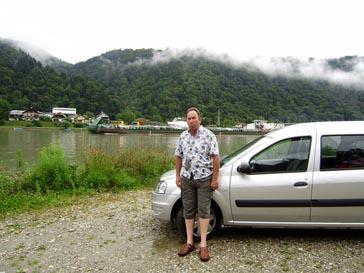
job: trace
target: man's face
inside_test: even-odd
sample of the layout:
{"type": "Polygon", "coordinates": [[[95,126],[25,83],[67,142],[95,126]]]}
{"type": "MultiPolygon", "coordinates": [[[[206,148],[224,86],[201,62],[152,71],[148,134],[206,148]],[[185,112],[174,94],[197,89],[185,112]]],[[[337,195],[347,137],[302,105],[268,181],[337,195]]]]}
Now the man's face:
{"type": "Polygon", "coordinates": [[[196,111],[189,111],[187,115],[187,122],[189,129],[193,130],[197,130],[199,127],[201,123],[201,121],[196,111]]]}

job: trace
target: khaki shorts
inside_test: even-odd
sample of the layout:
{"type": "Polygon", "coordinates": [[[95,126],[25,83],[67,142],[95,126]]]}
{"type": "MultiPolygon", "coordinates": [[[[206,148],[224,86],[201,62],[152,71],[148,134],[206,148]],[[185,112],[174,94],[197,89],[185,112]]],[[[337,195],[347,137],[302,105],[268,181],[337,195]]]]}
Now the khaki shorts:
{"type": "Polygon", "coordinates": [[[184,210],[183,209],[185,219],[194,219],[197,210],[199,218],[208,219],[210,218],[210,212],[212,192],[210,187],[212,176],[209,177],[209,178],[203,181],[197,180],[190,180],[182,177],[181,194],[183,206],[184,210]]]}

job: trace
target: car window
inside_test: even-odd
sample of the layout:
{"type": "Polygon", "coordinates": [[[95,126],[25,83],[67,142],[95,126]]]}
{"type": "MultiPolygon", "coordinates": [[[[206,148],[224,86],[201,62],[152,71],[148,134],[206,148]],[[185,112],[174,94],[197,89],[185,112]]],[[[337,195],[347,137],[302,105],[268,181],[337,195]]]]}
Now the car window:
{"type": "Polygon", "coordinates": [[[364,135],[332,135],[330,136],[322,136],[321,141],[321,151],[320,170],[326,171],[329,170],[344,170],[351,169],[364,168],[364,135]]]}
{"type": "Polygon", "coordinates": [[[267,136],[261,136],[257,138],[243,146],[233,152],[225,157],[221,160],[221,164],[220,165],[222,166],[228,162],[230,160],[236,156],[244,151],[245,151],[259,141],[266,137],[267,136]]]}
{"type": "Polygon", "coordinates": [[[298,137],[282,140],[272,145],[253,157],[249,162],[252,168],[252,173],[264,173],[287,172],[303,172],[307,170],[310,149],[311,143],[311,136],[304,136],[302,137],[298,137]]]}

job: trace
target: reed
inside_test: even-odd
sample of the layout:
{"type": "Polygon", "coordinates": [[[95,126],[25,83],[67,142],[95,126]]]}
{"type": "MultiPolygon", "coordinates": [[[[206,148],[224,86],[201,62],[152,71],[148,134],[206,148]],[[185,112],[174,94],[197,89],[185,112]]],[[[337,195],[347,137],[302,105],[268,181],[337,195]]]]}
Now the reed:
{"type": "Polygon", "coordinates": [[[174,167],[174,163],[173,158],[171,155],[160,149],[153,148],[146,148],[137,151],[129,149],[123,150],[122,152],[115,156],[115,162],[118,168],[122,169],[129,175],[137,179],[142,186],[149,186],[154,183],[156,178],[159,178],[160,175],[166,171],[174,167]]]}
{"type": "Polygon", "coordinates": [[[152,148],[147,148],[139,150],[123,149],[117,154],[112,155],[96,149],[89,149],[86,153],[84,162],[77,165],[71,165],[67,159],[59,143],[56,143],[43,148],[40,152],[37,162],[31,166],[24,164],[21,158],[21,152],[18,152],[18,160],[21,164],[16,172],[10,173],[0,172],[0,216],[5,214],[10,211],[20,211],[32,208],[39,208],[53,206],[61,202],[64,203],[65,196],[85,195],[108,191],[116,192],[126,190],[132,190],[144,187],[150,187],[156,184],[161,174],[174,167],[174,163],[173,156],[160,149],[152,148]],[[63,195],[62,202],[58,197],[63,195]]]}

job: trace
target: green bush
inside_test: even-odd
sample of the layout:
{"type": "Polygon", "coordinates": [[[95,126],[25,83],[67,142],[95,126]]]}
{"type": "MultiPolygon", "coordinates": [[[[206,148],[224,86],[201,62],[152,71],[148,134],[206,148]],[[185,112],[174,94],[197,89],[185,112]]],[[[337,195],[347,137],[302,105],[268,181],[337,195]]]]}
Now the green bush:
{"type": "Polygon", "coordinates": [[[52,122],[52,118],[47,116],[43,116],[39,118],[41,121],[48,122],[52,122]]]}
{"type": "Polygon", "coordinates": [[[42,123],[38,120],[33,120],[32,123],[34,127],[42,127],[42,123]]]}
{"type": "Polygon", "coordinates": [[[19,168],[10,177],[0,172],[0,216],[10,211],[25,210],[31,208],[41,208],[55,205],[64,202],[58,198],[61,195],[67,195],[71,196],[111,190],[125,190],[136,189],[141,187],[154,185],[163,172],[174,167],[174,161],[172,157],[164,151],[152,148],[140,150],[123,150],[116,155],[111,155],[96,149],[92,149],[86,152],[85,161],[77,167],[70,165],[66,159],[62,149],[59,144],[51,144],[40,151],[38,160],[31,168],[22,162],[22,156],[20,151],[18,151],[19,168]]]}
{"type": "Polygon", "coordinates": [[[65,122],[54,121],[53,124],[53,126],[62,128],[66,129],[66,126],[68,129],[69,125],[70,124],[66,125],[64,124],[65,122]]]}
{"type": "Polygon", "coordinates": [[[174,167],[174,162],[172,157],[165,151],[152,148],[149,148],[136,151],[131,149],[125,150],[118,154],[116,159],[116,163],[117,167],[125,171],[129,175],[139,180],[142,186],[148,186],[154,183],[155,179],[159,177],[162,173],[174,167]]]}
{"type": "Polygon", "coordinates": [[[26,127],[34,127],[35,126],[33,122],[29,121],[26,121],[25,126],[26,127]]]}
{"type": "MultiPolygon", "coordinates": [[[[19,179],[20,188],[23,192],[38,193],[42,194],[51,191],[79,190],[94,189],[99,190],[122,189],[133,189],[142,186],[149,186],[155,183],[156,179],[164,172],[174,167],[174,162],[172,157],[164,151],[153,149],[147,149],[136,151],[130,149],[122,151],[116,155],[109,155],[102,151],[95,149],[90,149],[86,154],[84,163],[80,166],[76,167],[69,164],[59,144],[51,144],[40,151],[38,160],[35,165],[25,169],[24,163],[21,160],[21,156],[19,151],[19,169],[22,173],[19,179]]],[[[2,178],[5,182],[2,191],[7,192],[11,191],[9,181],[2,178]]]]}
{"type": "Polygon", "coordinates": [[[113,176],[114,172],[112,159],[109,156],[102,152],[97,150],[92,149],[86,152],[86,157],[84,165],[78,177],[76,184],[79,187],[91,188],[98,189],[102,189],[109,188],[110,184],[111,177],[113,176]]]}
{"type": "Polygon", "coordinates": [[[138,181],[134,178],[129,176],[125,171],[121,170],[120,170],[115,174],[113,184],[114,184],[116,188],[123,189],[133,189],[138,187],[139,185],[138,181]]]}
{"type": "Polygon", "coordinates": [[[26,191],[41,193],[45,193],[50,190],[55,191],[60,191],[74,188],[74,185],[72,177],[73,171],[74,171],[66,159],[62,149],[59,144],[53,144],[43,148],[40,152],[38,162],[24,175],[23,180],[23,186],[22,188],[26,191]]]}
{"type": "Polygon", "coordinates": [[[64,121],[63,124],[64,129],[69,129],[67,128],[71,127],[71,123],[68,121],[64,121]]]}
{"type": "Polygon", "coordinates": [[[16,156],[17,168],[20,170],[24,170],[26,165],[26,162],[25,162],[22,150],[18,149],[16,152],[16,156]]]}
{"type": "Polygon", "coordinates": [[[75,123],[74,126],[76,128],[84,128],[85,127],[84,124],[80,123],[75,123]]]}
{"type": "Polygon", "coordinates": [[[86,188],[103,189],[109,188],[110,180],[110,174],[106,173],[104,170],[96,169],[91,169],[90,168],[83,178],[84,183],[86,184],[86,188]]]}
{"type": "Polygon", "coordinates": [[[123,170],[122,170],[116,166],[114,157],[106,154],[102,151],[92,149],[94,150],[89,150],[86,154],[86,158],[85,163],[82,169],[81,174],[78,179],[77,186],[81,187],[97,189],[97,190],[118,189],[129,189],[134,188],[138,185],[136,179],[130,176],[123,170]]]}
{"type": "Polygon", "coordinates": [[[14,181],[11,180],[10,177],[7,176],[1,173],[0,174],[0,196],[5,196],[10,195],[15,193],[15,185],[14,181]]]}
{"type": "Polygon", "coordinates": [[[174,167],[173,159],[164,151],[152,149],[139,150],[137,151],[129,149],[122,151],[116,155],[109,155],[99,150],[91,150],[86,153],[85,163],[82,169],[82,173],[78,179],[77,186],[82,187],[98,189],[111,189],[115,188],[122,189],[131,189],[143,186],[151,186],[159,176],[165,171],[174,167]]]}

